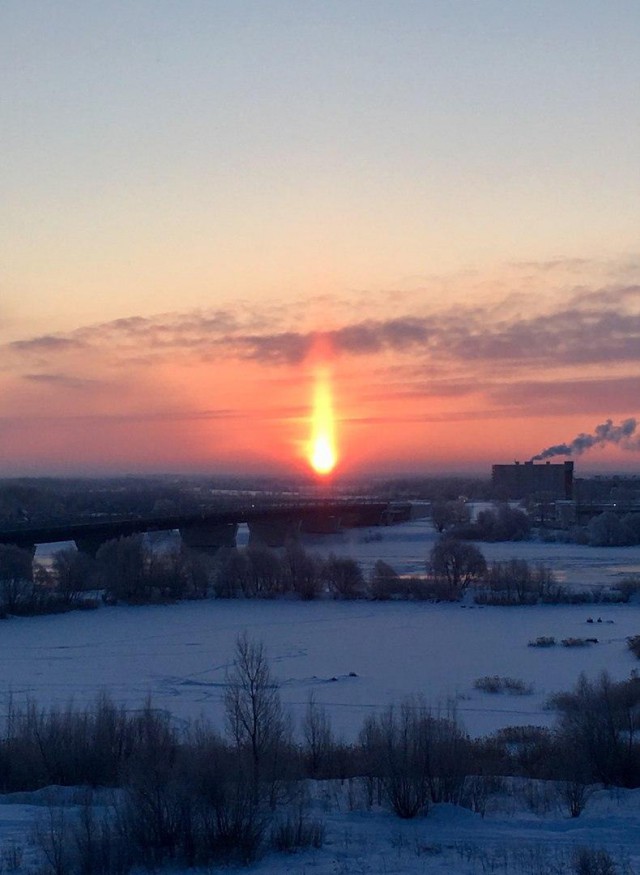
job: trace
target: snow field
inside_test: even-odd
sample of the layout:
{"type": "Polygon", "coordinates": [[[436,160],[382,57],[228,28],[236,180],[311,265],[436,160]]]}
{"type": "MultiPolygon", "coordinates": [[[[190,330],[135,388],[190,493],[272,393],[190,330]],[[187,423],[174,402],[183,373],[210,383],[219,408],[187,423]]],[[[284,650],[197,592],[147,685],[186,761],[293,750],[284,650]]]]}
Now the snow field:
{"type": "MultiPolygon", "coordinates": [[[[168,709],[178,720],[189,721],[203,715],[222,727],[225,678],[241,631],[264,643],[283,701],[299,727],[310,693],[327,708],[338,736],[353,739],[367,715],[417,693],[437,712],[454,705],[467,731],[478,736],[508,725],[530,723],[549,726],[553,717],[543,706],[550,693],[571,688],[582,670],[593,678],[605,669],[618,680],[640,666],[625,645],[627,636],[640,633],[640,604],[481,608],[474,605],[352,601],[229,601],[219,600],[163,606],[115,607],[56,616],[12,619],[0,624],[0,697],[31,698],[42,706],[92,703],[100,690],[134,710],[149,696],[156,707],[168,709]],[[510,676],[533,686],[532,695],[494,695],[474,689],[474,680],[485,675],[510,676]],[[532,648],[527,643],[540,636],[598,638],[598,643],[584,648],[532,648]]],[[[571,821],[542,784],[537,811],[515,785],[492,801],[485,817],[448,805],[435,806],[427,817],[404,823],[387,811],[366,810],[361,792],[355,784],[316,786],[312,815],[327,823],[324,848],[286,856],[270,854],[247,869],[251,875],[281,875],[283,871],[308,875],[478,875],[485,872],[531,875],[567,871],[574,846],[606,847],[617,860],[620,872],[640,873],[640,791],[597,791],[579,819],[571,821]]],[[[614,585],[624,574],[640,572],[639,548],[602,550],[574,545],[529,543],[479,545],[489,561],[517,557],[549,565],[568,585],[614,585]]],[[[379,557],[404,574],[421,573],[436,536],[427,522],[421,520],[388,529],[355,530],[339,536],[308,538],[305,547],[322,553],[353,556],[369,570],[379,557]]],[[[0,843],[10,849],[12,841],[25,848],[23,873],[36,860],[30,837],[34,819],[43,816],[42,793],[0,797],[0,843]]]]}

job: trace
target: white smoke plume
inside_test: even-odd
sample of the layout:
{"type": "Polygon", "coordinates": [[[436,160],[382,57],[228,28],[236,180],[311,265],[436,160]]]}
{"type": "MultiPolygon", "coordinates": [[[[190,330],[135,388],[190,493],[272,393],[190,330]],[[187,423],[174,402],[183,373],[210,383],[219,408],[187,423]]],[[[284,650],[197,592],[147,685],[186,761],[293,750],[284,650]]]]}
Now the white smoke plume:
{"type": "Polygon", "coordinates": [[[640,451],[640,435],[635,435],[638,424],[635,418],[624,419],[619,425],[614,425],[611,419],[597,426],[592,434],[580,433],[569,443],[563,443],[546,448],[539,454],[532,457],[531,461],[538,461],[557,456],[563,456],[579,455],[594,447],[601,447],[607,444],[616,444],[627,450],[634,451],[640,451]]]}

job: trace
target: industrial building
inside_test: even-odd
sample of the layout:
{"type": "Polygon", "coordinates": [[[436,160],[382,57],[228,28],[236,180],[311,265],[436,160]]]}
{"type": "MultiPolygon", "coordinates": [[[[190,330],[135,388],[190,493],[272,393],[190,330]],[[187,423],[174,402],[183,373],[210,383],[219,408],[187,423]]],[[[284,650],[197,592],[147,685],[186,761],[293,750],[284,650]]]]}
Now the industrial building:
{"type": "Polygon", "coordinates": [[[532,496],[543,497],[550,500],[573,500],[573,460],[558,464],[547,463],[543,464],[535,464],[531,461],[523,463],[517,462],[513,464],[497,464],[492,466],[492,482],[494,494],[500,498],[518,500],[532,496]]]}

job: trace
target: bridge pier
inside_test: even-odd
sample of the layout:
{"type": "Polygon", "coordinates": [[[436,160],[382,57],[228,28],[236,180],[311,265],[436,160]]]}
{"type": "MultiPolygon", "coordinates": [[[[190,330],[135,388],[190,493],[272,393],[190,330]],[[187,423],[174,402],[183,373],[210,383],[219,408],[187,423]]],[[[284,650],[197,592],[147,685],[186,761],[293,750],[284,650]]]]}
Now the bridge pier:
{"type": "Polygon", "coordinates": [[[248,523],[249,533],[249,547],[259,546],[272,548],[283,547],[288,541],[296,539],[301,527],[302,519],[297,518],[267,519],[252,520],[248,523]]]}
{"type": "Polygon", "coordinates": [[[86,555],[92,559],[95,559],[98,551],[110,539],[99,535],[88,535],[81,537],[77,537],[74,542],[78,551],[86,555]]]}
{"type": "Polygon", "coordinates": [[[238,523],[210,524],[199,522],[180,527],[179,531],[184,545],[190,549],[214,555],[221,547],[235,547],[238,523]]]}
{"type": "Polygon", "coordinates": [[[343,513],[341,517],[341,525],[345,528],[370,527],[379,526],[383,524],[384,520],[384,515],[386,508],[376,507],[377,506],[368,507],[364,506],[343,513]]]}

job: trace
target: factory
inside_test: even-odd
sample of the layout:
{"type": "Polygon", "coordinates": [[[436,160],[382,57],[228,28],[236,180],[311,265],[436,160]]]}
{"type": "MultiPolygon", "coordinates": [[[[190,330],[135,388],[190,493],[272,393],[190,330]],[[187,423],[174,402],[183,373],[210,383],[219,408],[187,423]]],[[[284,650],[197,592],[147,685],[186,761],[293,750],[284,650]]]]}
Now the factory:
{"type": "Polygon", "coordinates": [[[494,494],[504,499],[519,500],[531,497],[542,497],[553,500],[573,500],[573,460],[558,464],[549,463],[536,464],[532,461],[523,463],[517,462],[510,464],[497,464],[492,466],[492,482],[494,494]]]}

